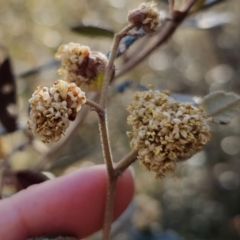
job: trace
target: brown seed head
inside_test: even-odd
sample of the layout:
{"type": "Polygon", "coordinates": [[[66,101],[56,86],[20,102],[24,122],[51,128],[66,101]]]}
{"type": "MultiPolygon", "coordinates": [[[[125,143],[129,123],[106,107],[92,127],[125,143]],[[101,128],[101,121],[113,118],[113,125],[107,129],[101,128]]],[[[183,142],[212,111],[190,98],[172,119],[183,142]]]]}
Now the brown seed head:
{"type": "Polygon", "coordinates": [[[176,102],[173,98],[169,96],[168,92],[162,92],[150,90],[142,92],[136,92],[131,103],[127,109],[130,113],[130,114],[127,120],[128,124],[132,125],[132,131],[126,134],[132,139],[130,145],[134,149],[138,151],[138,157],[141,162],[147,169],[155,172],[157,177],[163,177],[168,172],[174,171],[176,163],[176,160],[186,160],[196,153],[200,151],[210,138],[209,129],[206,121],[210,119],[206,115],[202,107],[196,107],[189,104],[176,102]]]}
{"type": "Polygon", "coordinates": [[[58,81],[54,83],[53,87],[43,87],[39,86],[32,96],[29,101],[31,109],[30,114],[30,119],[28,122],[28,127],[35,135],[40,137],[42,141],[46,143],[54,141],[58,141],[66,130],[69,125],[69,121],[75,120],[76,114],[81,108],[81,107],[86,101],[85,93],[73,83],[68,83],[59,79],[58,81]]]}

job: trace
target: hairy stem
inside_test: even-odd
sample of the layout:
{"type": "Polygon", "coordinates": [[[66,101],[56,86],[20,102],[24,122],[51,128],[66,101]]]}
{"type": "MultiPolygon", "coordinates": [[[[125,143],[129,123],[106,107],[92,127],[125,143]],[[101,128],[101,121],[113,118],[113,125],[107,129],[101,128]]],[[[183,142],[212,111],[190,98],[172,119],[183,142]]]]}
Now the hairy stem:
{"type": "Polygon", "coordinates": [[[101,114],[102,113],[104,112],[103,108],[100,106],[102,105],[100,105],[94,101],[93,101],[89,99],[87,99],[86,104],[87,105],[89,106],[96,111],[101,114]]]}
{"type": "Polygon", "coordinates": [[[110,144],[109,137],[108,129],[107,116],[105,110],[102,114],[98,114],[99,118],[99,128],[101,141],[102,147],[103,157],[107,167],[108,177],[109,175],[110,179],[114,177],[114,172],[112,156],[110,144]]]}
{"type": "Polygon", "coordinates": [[[99,118],[99,127],[101,139],[102,148],[104,160],[107,166],[108,180],[107,198],[105,211],[103,231],[102,240],[110,240],[111,225],[113,218],[113,210],[115,191],[116,184],[118,176],[116,175],[113,167],[113,163],[110,144],[108,131],[107,116],[106,111],[108,92],[108,87],[114,75],[114,63],[121,39],[128,34],[128,33],[135,25],[129,25],[114,36],[112,49],[111,50],[109,60],[107,64],[102,87],[101,92],[100,105],[98,106],[94,103],[88,101],[88,105],[92,104],[92,106],[97,110],[99,118]]]}
{"type": "Polygon", "coordinates": [[[130,24],[121,31],[119,33],[115,34],[113,41],[113,45],[111,50],[109,59],[104,76],[104,78],[101,93],[100,105],[104,108],[106,107],[107,103],[107,97],[108,87],[110,82],[113,75],[114,67],[114,61],[115,59],[121,39],[135,26],[130,24]]]}
{"type": "Polygon", "coordinates": [[[110,239],[111,229],[111,225],[113,220],[113,216],[114,212],[113,213],[114,207],[114,201],[116,189],[117,178],[115,177],[112,178],[108,176],[108,183],[107,196],[105,208],[104,222],[102,238],[104,240],[108,240],[110,239]]]}
{"type": "Polygon", "coordinates": [[[104,160],[107,166],[108,181],[107,196],[105,208],[104,222],[103,229],[102,239],[105,240],[110,240],[111,224],[113,220],[113,208],[114,202],[115,190],[117,179],[114,168],[113,167],[113,163],[111,150],[108,131],[107,116],[105,110],[101,113],[98,112],[99,120],[99,127],[101,140],[103,155],[104,160]]]}
{"type": "Polygon", "coordinates": [[[132,163],[136,161],[137,157],[137,153],[139,153],[135,150],[133,150],[130,152],[122,159],[117,163],[114,169],[119,173],[117,174],[120,174],[126,170],[132,163]]]}

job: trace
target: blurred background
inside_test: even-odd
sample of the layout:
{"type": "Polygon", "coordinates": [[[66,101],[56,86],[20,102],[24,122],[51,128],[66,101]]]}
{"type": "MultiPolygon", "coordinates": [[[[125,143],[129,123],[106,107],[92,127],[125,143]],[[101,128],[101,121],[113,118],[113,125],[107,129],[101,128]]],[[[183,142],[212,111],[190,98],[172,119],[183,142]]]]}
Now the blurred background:
{"type": "MultiPolygon", "coordinates": [[[[28,117],[28,100],[38,84],[49,86],[59,78],[57,71],[58,67],[54,59],[57,48],[62,44],[70,42],[77,42],[107,54],[111,42],[111,31],[118,31],[126,25],[126,18],[128,11],[138,6],[142,2],[138,0],[127,1],[111,0],[94,1],[90,0],[74,0],[62,1],[44,0],[38,1],[24,0],[0,0],[0,44],[6,48],[0,56],[0,63],[7,55],[11,60],[16,81],[18,130],[6,134],[3,125],[1,129],[0,146],[1,163],[3,167],[4,158],[9,160],[7,168],[10,172],[3,188],[4,197],[10,196],[20,189],[16,184],[16,176],[10,173],[18,173],[29,168],[43,171],[50,178],[68,174],[80,168],[102,163],[102,159],[98,129],[97,117],[92,111],[71,135],[66,142],[63,137],[64,147],[60,143],[45,145],[37,139],[31,140],[28,145],[29,134],[25,130],[28,117]],[[94,34],[94,29],[83,28],[83,26],[95,25],[109,30],[108,34],[94,34]]],[[[211,125],[212,138],[204,150],[178,166],[176,172],[162,179],[155,179],[154,174],[147,172],[137,161],[134,165],[136,177],[136,194],[133,202],[113,227],[114,240],[176,240],[180,239],[193,240],[240,240],[240,116],[236,116],[228,125],[211,125]]],[[[201,98],[210,92],[221,90],[240,94],[240,0],[226,0],[202,10],[188,18],[177,31],[169,42],[155,52],[132,70],[119,78],[112,84],[109,95],[110,100],[108,113],[111,141],[115,161],[120,160],[130,149],[126,132],[129,128],[126,123],[127,114],[126,107],[129,103],[134,92],[149,84],[153,85],[155,89],[168,90],[173,93],[201,98]]],[[[142,42],[143,38],[131,47],[128,54],[118,59],[116,64],[117,70],[142,42]]],[[[166,3],[157,0],[158,7],[164,12],[168,9],[166,3]]],[[[99,234],[87,238],[88,240],[99,239],[99,234]]]]}

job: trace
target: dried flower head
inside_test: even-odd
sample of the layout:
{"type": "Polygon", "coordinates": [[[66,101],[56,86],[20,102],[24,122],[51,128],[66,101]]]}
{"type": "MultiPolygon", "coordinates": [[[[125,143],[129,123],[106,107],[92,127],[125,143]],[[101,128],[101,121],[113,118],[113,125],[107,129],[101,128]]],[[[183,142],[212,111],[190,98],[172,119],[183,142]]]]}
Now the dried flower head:
{"type": "Polygon", "coordinates": [[[202,150],[202,147],[206,144],[210,137],[209,130],[207,123],[209,119],[205,114],[204,110],[201,106],[197,107],[191,105],[187,103],[180,103],[174,100],[167,92],[162,92],[150,90],[142,92],[136,92],[131,103],[127,108],[130,113],[127,123],[133,126],[132,131],[126,134],[132,139],[130,144],[132,148],[138,151],[138,158],[147,169],[156,172],[156,177],[163,177],[166,172],[174,171],[176,163],[176,160],[185,160],[189,158],[197,152],[202,150]]]}
{"type": "Polygon", "coordinates": [[[29,101],[31,109],[30,114],[30,119],[28,122],[28,127],[35,135],[40,137],[42,141],[46,143],[54,141],[58,141],[66,130],[69,125],[69,121],[75,120],[77,112],[81,109],[81,107],[86,101],[85,93],[73,83],[68,83],[62,80],[58,80],[58,81],[54,83],[53,87],[43,87],[39,86],[32,96],[29,101]]]}
{"type": "Polygon", "coordinates": [[[137,26],[136,27],[140,28],[141,27],[147,33],[152,33],[156,31],[156,29],[160,22],[159,12],[157,8],[156,7],[156,3],[152,1],[148,3],[143,3],[138,6],[138,8],[133,10],[129,12],[128,17],[128,21],[133,24],[137,26]]]}
{"type": "Polygon", "coordinates": [[[107,57],[101,53],[97,52],[90,51],[89,47],[81,45],[77,43],[70,43],[65,45],[60,46],[55,56],[57,60],[61,61],[62,65],[59,71],[59,75],[65,75],[67,82],[73,82],[79,87],[83,89],[92,91],[99,90],[102,84],[105,69],[107,62],[107,57]]]}

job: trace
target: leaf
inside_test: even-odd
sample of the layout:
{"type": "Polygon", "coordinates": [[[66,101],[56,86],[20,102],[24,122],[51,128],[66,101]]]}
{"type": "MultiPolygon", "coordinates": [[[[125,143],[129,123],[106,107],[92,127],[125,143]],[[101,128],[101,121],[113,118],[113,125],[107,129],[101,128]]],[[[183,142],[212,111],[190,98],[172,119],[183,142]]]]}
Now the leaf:
{"type": "Polygon", "coordinates": [[[12,71],[11,62],[9,57],[6,57],[0,65],[0,99],[1,105],[0,116],[0,120],[5,128],[7,132],[14,132],[17,128],[17,124],[16,122],[17,118],[16,97],[16,85],[14,76],[12,71]]]}
{"type": "Polygon", "coordinates": [[[35,171],[31,170],[23,170],[15,172],[15,175],[18,181],[21,188],[22,189],[24,189],[34,184],[38,184],[46,181],[50,179],[49,178],[40,172],[35,171]]]}
{"type": "Polygon", "coordinates": [[[239,114],[240,100],[240,96],[237,95],[231,92],[230,93],[226,93],[222,91],[218,91],[211,93],[203,98],[202,105],[204,107],[207,114],[208,115],[213,117],[213,121],[217,123],[224,124],[226,124],[230,122],[232,118],[239,114]]]}
{"type": "Polygon", "coordinates": [[[102,27],[97,26],[93,25],[86,25],[81,23],[71,27],[70,29],[75,32],[80,34],[92,37],[107,37],[112,38],[114,36],[114,32],[113,30],[102,27]]]}

